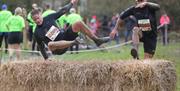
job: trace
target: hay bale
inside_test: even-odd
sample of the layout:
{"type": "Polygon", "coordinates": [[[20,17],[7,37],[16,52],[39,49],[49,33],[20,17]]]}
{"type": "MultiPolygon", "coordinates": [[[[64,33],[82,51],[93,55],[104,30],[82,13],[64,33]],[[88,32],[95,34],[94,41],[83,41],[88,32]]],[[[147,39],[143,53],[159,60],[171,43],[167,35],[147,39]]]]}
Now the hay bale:
{"type": "Polygon", "coordinates": [[[44,62],[38,61],[40,62],[14,62],[1,65],[0,70],[0,87],[1,91],[174,91],[176,84],[176,75],[174,66],[171,62],[163,61],[132,61],[111,63],[95,62],[55,62],[57,61],[49,62],[44,62]]]}
{"type": "Polygon", "coordinates": [[[177,79],[176,73],[174,65],[170,62],[165,61],[167,62],[156,61],[158,62],[152,63],[150,64],[153,68],[159,80],[159,84],[161,84],[160,87],[161,91],[175,91],[176,87],[176,83],[177,79]]]}

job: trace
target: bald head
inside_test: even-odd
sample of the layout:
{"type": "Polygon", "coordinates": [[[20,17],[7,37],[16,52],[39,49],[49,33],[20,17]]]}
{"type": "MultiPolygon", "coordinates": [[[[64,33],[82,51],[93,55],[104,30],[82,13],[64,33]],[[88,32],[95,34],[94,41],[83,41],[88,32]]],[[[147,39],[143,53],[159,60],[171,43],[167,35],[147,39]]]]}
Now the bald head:
{"type": "Polygon", "coordinates": [[[36,3],[33,3],[32,6],[33,9],[37,9],[38,7],[36,3]]]}

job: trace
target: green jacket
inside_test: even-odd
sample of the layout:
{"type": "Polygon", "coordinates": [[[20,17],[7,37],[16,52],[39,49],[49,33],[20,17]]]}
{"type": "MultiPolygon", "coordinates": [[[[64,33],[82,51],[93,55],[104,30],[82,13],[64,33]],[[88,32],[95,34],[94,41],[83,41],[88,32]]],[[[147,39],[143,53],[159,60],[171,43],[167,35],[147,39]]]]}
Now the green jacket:
{"type": "Polygon", "coordinates": [[[67,23],[69,23],[71,25],[78,21],[82,21],[82,17],[78,14],[74,13],[72,13],[68,15],[67,18],[67,23]]]}
{"type": "Polygon", "coordinates": [[[13,15],[12,14],[11,12],[7,10],[2,10],[4,11],[0,11],[0,32],[8,32],[6,25],[5,25],[8,19],[9,18],[13,15]]]}
{"type": "Polygon", "coordinates": [[[67,15],[66,14],[62,15],[59,19],[58,17],[58,23],[62,29],[63,27],[64,29],[65,24],[67,24],[67,15]]]}
{"type": "Polygon", "coordinates": [[[35,23],[32,18],[31,16],[31,12],[29,12],[27,18],[28,21],[30,26],[33,26],[35,23]]]}
{"type": "Polygon", "coordinates": [[[48,15],[56,12],[56,11],[49,9],[45,11],[44,11],[42,15],[44,17],[48,16],[48,15]]]}
{"type": "Polygon", "coordinates": [[[24,17],[22,17],[18,15],[13,15],[15,16],[11,16],[6,23],[6,26],[8,26],[9,32],[22,32],[22,29],[25,28],[25,22],[23,18],[24,17]]]}

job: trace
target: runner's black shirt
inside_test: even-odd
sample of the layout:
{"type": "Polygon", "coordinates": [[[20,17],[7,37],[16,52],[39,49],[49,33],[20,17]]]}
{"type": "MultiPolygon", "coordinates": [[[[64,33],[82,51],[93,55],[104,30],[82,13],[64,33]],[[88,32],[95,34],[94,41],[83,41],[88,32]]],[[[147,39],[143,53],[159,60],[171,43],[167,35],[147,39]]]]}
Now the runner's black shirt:
{"type": "MultiPolygon", "coordinates": [[[[139,20],[144,19],[149,19],[150,21],[152,30],[147,32],[148,31],[144,32],[143,31],[144,36],[152,36],[157,37],[157,28],[156,15],[156,11],[159,9],[151,7],[147,5],[145,7],[141,8],[135,8],[135,6],[131,6],[131,7],[127,9],[123,12],[120,14],[120,19],[121,19],[123,20],[131,15],[133,15],[136,19],[137,22],[139,20]]],[[[136,25],[137,27],[138,25],[138,24],[136,21],[136,25]]]]}
{"type": "MultiPolygon", "coordinates": [[[[43,22],[42,25],[37,25],[34,33],[34,37],[36,40],[38,44],[38,46],[45,60],[46,58],[47,60],[48,56],[45,49],[45,44],[48,45],[48,44],[51,40],[49,38],[45,36],[46,34],[52,26],[56,26],[54,27],[58,28],[58,25],[56,24],[56,20],[61,16],[70,10],[70,8],[74,5],[71,3],[67,5],[61,9],[57,12],[49,15],[48,16],[43,18],[43,22]]],[[[56,38],[54,41],[61,40],[63,38],[63,34],[60,33],[56,38]]]]}

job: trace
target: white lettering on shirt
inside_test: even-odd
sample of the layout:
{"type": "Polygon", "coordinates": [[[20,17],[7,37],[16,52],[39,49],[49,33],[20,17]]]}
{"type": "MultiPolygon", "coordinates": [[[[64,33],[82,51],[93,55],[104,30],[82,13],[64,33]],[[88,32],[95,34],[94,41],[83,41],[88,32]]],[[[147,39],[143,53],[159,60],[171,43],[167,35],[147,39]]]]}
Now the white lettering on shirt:
{"type": "Polygon", "coordinates": [[[139,26],[142,31],[151,31],[152,30],[150,20],[148,19],[140,19],[142,20],[138,20],[138,24],[139,26]]]}

